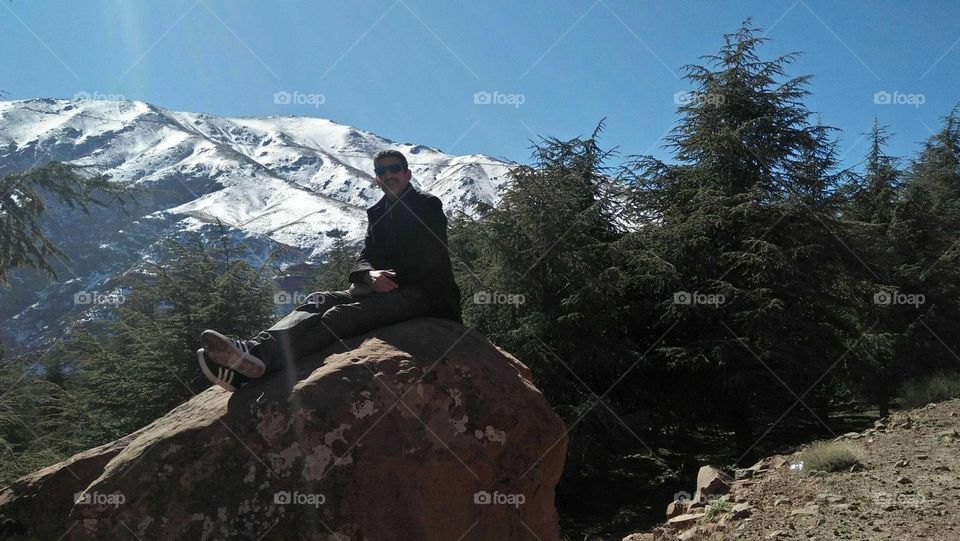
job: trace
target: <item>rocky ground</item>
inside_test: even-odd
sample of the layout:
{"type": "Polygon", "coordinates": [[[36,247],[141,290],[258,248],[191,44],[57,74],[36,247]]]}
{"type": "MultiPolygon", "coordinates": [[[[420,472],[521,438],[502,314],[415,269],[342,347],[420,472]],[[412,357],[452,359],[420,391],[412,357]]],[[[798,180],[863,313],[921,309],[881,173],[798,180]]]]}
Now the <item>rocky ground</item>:
{"type": "Polygon", "coordinates": [[[623,541],[684,540],[751,540],[756,539],[801,540],[851,539],[864,540],[960,539],[960,398],[898,413],[877,421],[875,427],[859,433],[853,432],[837,437],[861,447],[866,457],[862,465],[839,472],[805,472],[797,466],[802,460],[802,451],[792,455],[768,457],[750,468],[730,472],[732,476],[711,467],[701,468],[695,493],[689,501],[671,503],[667,509],[667,521],[651,531],[629,535],[623,541]]]}

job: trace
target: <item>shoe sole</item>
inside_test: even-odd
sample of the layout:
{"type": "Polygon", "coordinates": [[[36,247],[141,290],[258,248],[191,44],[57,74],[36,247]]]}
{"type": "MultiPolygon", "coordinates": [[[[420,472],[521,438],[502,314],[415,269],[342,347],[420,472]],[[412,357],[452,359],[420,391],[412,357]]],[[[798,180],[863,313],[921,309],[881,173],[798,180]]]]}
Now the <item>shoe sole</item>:
{"type": "Polygon", "coordinates": [[[206,329],[201,335],[201,341],[208,356],[216,363],[234,370],[243,375],[252,378],[261,377],[265,372],[265,366],[263,362],[254,356],[239,350],[230,339],[216,331],[206,329]]]}
{"type": "Polygon", "coordinates": [[[204,349],[202,348],[197,350],[198,363],[202,372],[211,383],[217,385],[231,393],[236,391],[236,388],[230,384],[223,381],[214,375],[210,369],[204,355],[204,349]]]}

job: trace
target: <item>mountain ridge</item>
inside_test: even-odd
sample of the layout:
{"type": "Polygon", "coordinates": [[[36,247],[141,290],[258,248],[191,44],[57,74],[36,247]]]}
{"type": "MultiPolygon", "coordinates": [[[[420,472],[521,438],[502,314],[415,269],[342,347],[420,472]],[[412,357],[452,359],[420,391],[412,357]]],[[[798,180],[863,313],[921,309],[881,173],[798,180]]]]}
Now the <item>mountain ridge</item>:
{"type": "Polygon", "coordinates": [[[57,336],[56,328],[78,308],[69,298],[79,291],[107,287],[111,280],[142,259],[152,258],[159,239],[178,238],[188,232],[211,233],[221,222],[247,250],[250,264],[261,265],[273,248],[283,248],[286,255],[278,264],[282,267],[318,262],[332,243],[331,231],[345,230],[348,244],[360,243],[366,227],[366,209],[383,196],[372,174],[372,156],[382,148],[395,148],[407,155],[415,186],[440,198],[449,217],[460,211],[470,214],[476,202],[496,205],[513,163],[478,154],[456,156],[425,145],[398,143],[365,130],[323,118],[286,115],[263,117],[228,117],[199,112],[176,111],[141,101],[37,98],[28,100],[0,101],[0,177],[56,160],[80,166],[139,188],[138,204],[129,217],[112,209],[96,209],[87,217],[49,200],[45,228],[49,237],[69,255],[71,262],[57,262],[65,281],[52,282],[27,270],[15,272],[11,286],[0,291],[0,337],[5,345],[38,349],[57,336]]]}

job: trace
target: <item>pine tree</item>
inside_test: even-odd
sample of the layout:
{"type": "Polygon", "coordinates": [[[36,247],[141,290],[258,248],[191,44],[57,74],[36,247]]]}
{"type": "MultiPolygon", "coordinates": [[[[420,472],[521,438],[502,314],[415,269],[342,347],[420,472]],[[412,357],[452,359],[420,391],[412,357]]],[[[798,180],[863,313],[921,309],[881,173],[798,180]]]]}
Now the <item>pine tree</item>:
{"type": "Polygon", "coordinates": [[[862,179],[853,195],[848,215],[852,219],[875,224],[888,225],[892,218],[900,187],[902,174],[898,158],[886,154],[884,149],[888,142],[890,135],[886,126],[881,126],[876,118],[869,133],[870,149],[867,154],[862,179]]]}
{"type": "Polygon", "coordinates": [[[69,257],[64,253],[44,234],[41,222],[46,210],[48,199],[54,198],[71,209],[77,209],[88,214],[92,206],[106,207],[112,202],[120,202],[120,209],[126,211],[124,206],[130,199],[129,184],[109,180],[106,175],[89,175],[82,167],[55,162],[51,162],[42,167],[0,178],[0,284],[6,283],[12,270],[22,266],[42,271],[56,279],[55,271],[48,258],[56,257],[69,261],[69,257]]]}
{"type": "Polygon", "coordinates": [[[901,380],[903,355],[906,351],[905,331],[910,314],[901,307],[891,307],[882,302],[903,283],[906,277],[897,272],[905,260],[894,248],[891,229],[898,203],[902,175],[897,158],[886,154],[885,150],[889,137],[888,129],[875,119],[868,136],[871,146],[865,158],[862,175],[848,186],[850,192],[844,212],[844,220],[851,235],[853,248],[861,259],[862,265],[854,268],[860,287],[860,301],[853,304],[861,314],[860,333],[862,337],[853,352],[845,358],[843,365],[850,387],[870,403],[876,404],[882,417],[888,415],[897,381],[901,380]]]}
{"type": "Polygon", "coordinates": [[[0,454],[0,486],[5,486],[21,476],[61,460],[85,447],[83,441],[75,436],[76,426],[71,420],[60,416],[56,412],[61,404],[58,389],[42,372],[37,370],[37,360],[33,358],[17,358],[0,365],[0,454]]]}
{"type": "Polygon", "coordinates": [[[527,353],[542,352],[534,338],[581,336],[585,333],[603,334],[589,314],[601,311],[598,301],[607,298],[604,288],[612,285],[603,274],[609,263],[606,247],[616,236],[610,217],[612,211],[603,161],[608,154],[596,146],[602,123],[590,139],[565,141],[550,138],[534,148],[534,165],[516,167],[497,208],[491,210],[477,223],[476,242],[480,257],[472,263],[470,271],[461,273],[468,302],[464,311],[467,318],[494,334],[516,329],[508,338],[527,353]],[[514,295],[513,304],[499,304],[512,300],[504,295],[514,295]]]}
{"type": "MultiPolygon", "coordinates": [[[[235,337],[249,337],[268,325],[273,315],[273,287],[262,271],[233,256],[241,251],[230,245],[221,229],[221,245],[208,246],[199,235],[191,235],[184,244],[167,240],[162,246],[162,263],[145,262],[143,267],[127,274],[116,295],[117,303],[103,306],[102,312],[49,355],[61,361],[68,372],[73,374],[62,387],[73,399],[73,407],[82,413],[98,419],[98,424],[89,426],[88,440],[102,442],[128,433],[148,423],[210,385],[197,368],[195,351],[200,347],[199,333],[208,327],[235,337]]],[[[65,416],[77,415],[64,411],[65,416]]]]}
{"type": "Polygon", "coordinates": [[[903,331],[906,335],[905,344],[899,354],[908,376],[922,376],[941,370],[955,370],[960,343],[956,330],[960,324],[960,307],[955,300],[960,297],[960,187],[960,105],[944,119],[943,128],[926,142],[919,156],[911,163],[903,189],[903,199],[897,207],[890,227],[893,249],[902,263],[896,268],[902,294],[922,295],[922,303],[892,306],[904,314],[903,331]]]}
{"type": "MultiPolygon", "coordinates": [[[[612,153],[598,147],[602,121],[589,137],[565,141],[550,137],[533,146],[532,165],[515,167],[497,207],[480,207],[481,217],[474,221],[462,216],[454,220],[449,235],[455,270],[465,298],[464,320],[527,363],[553,406],[577,429],[572,432],[568,466],[574,477],[591,470],[602,470],[627,440],[634,446],[638,444],[598,400],[639,356],[623,338],[622,283],[610,247],[621,233],[617,229],[619,180],[610,176],[605,161],[612,153]]],[[[624,385],[603,398],[605,404],[617,404],[619,416],[625,416],[645,398],[624,385]]]]}
{"type": "Polygon", "coordinates": [[[621,251],[630,256],[633,295],[654,299],[652,326],[633,331],[648,338],[653,356],[673,373],[676,396],[684,398],[686,419],[720,423],[734,431],[737,451],[745,461],[754,450],[756,423],[799,407],[815,425],[824,423],[826,396],[818,380],[842,354],[855,315],[844,307],[846,266],[851,255],[836,241],[838,190],[848,173],[837,167],[836,149],[827,127],[809,122],[810,113],[803,104],[807,76],[781,80],[795,53],[763,61],[755,51],[764,41],[746,21],[736,33],[726,35],[720,54],[707,56],[709,66],[687,66],[688,79],[697,87],[692,99],[679,106],[680,122],[668,139],[675,163],[668,164],[644,155],[630,163],[634,220],[642,226],[621,240],[621,251]]]}
{"type": "Polygon", "coordinates": [[[350,272],[353,268],[356,258],[355,251],[346,240],[347,231],[338,228],[327,232],[327,236],[333,238],[331,248],[327,251],[325,260],[318,270],[315,279],[308,288],[310,292],[319,291],[338,291],[346,289],[350,286],[348,278],[350,272]]]}

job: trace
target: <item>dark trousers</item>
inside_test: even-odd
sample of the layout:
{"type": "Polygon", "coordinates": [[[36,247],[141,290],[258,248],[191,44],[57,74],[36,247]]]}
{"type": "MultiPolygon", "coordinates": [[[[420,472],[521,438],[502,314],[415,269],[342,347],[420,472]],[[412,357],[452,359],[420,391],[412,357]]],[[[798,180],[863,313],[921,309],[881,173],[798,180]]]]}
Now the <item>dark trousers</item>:
{"type": "Polygon", "coordinates": [[[374,329],[418,317],[429,315],[432,311],[430,300],[424,291],[418,287],[404,286],[385,293],[353,294],[347,291],[318,292],[311,294],[306,303],[299,306],[268,329],[261,332],[251,340],[251,351],[265,362],[268,373],[291,366],[299,359],[321,350],[338,341],[368,332],[374,329]]]}

